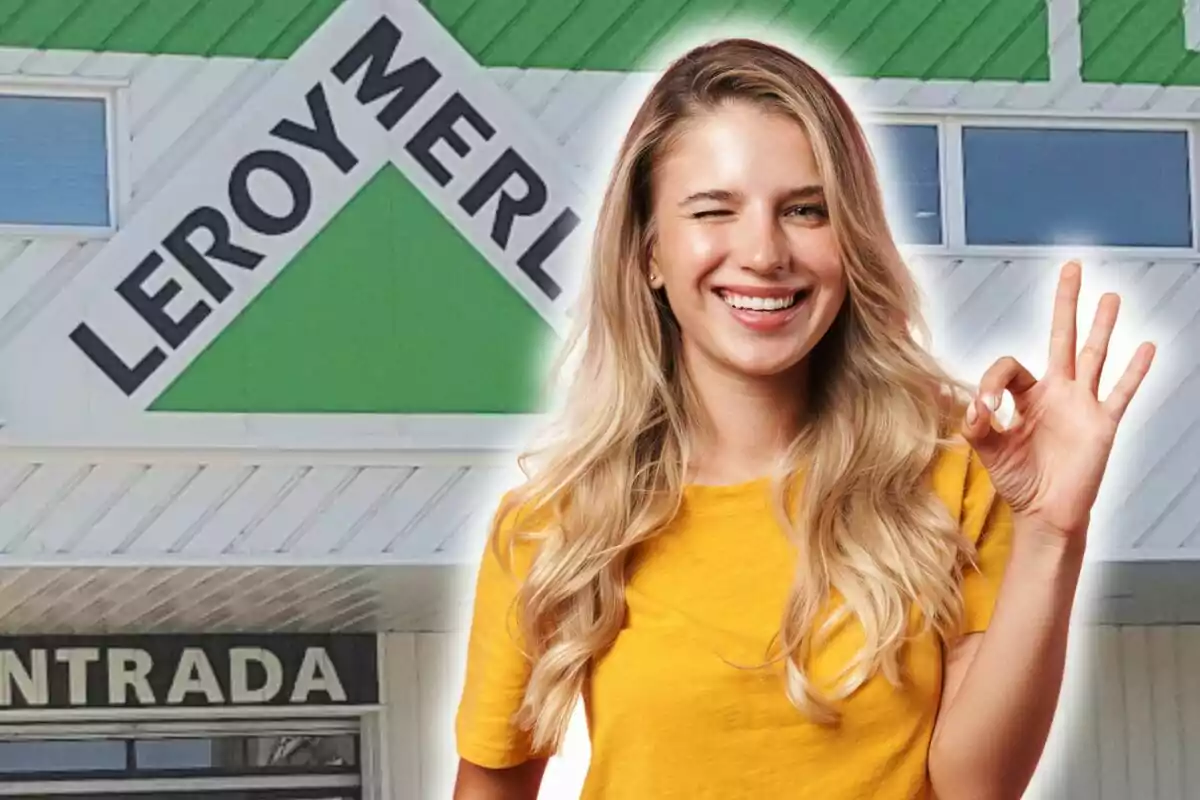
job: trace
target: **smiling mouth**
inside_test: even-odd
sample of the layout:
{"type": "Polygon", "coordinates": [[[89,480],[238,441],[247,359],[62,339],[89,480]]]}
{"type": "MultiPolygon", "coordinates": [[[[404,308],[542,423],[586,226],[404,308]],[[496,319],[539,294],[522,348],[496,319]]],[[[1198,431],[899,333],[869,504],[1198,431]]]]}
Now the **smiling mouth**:
{"type": "Polygon", "coordinates": [[[741,311],[748,311],[766,314],[788,310],[807,297],[810,292],[806,289],[801,289],[789,294],[777,294],[769,296],[740,294],[719,288],[716,292],[729,307],[741,311]]]}

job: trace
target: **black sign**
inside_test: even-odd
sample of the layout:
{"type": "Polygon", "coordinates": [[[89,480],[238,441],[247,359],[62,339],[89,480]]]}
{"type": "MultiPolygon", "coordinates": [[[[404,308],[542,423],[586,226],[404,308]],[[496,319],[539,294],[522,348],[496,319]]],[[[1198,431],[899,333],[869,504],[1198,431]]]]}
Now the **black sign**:
{"type": "Polygon", "coordinates": [[[375,636],[368,634],[346,635],[236,635],[58,636],[0,637],[0,709],[95,707],[128,708],[191,706],[316,706],[371,704],[379,699],[375,636]]]}

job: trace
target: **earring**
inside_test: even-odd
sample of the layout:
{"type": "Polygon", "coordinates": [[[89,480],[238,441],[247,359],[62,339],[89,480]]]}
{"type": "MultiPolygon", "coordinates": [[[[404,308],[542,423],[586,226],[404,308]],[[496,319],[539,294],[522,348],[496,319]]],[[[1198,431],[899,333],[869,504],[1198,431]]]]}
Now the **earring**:
{"type": "Polygon", "coordinates": [[[651,273],[649,277],[649,283],[651,287],[655,289],[659,288],[661,281],[660,276],[656,273],[651,273]]]}

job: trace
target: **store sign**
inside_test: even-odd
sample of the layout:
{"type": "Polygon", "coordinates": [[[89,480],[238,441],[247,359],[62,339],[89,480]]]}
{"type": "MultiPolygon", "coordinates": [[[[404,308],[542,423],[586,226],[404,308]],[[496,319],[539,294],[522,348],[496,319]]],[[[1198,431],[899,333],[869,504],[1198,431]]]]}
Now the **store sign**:
{"type": "Polygon", "coordinates": [[[375,637],[371,635],[223,635],[209,636],[151,635],[145,636],[37,637],[0,637],[0,709],[59,708],[121,708],[284,705],[289,706],[327,706],[369,704],[379,701],[375,637]]]}
{"type": "MultiPolygon", "coordinates": [[[[317,172],[338,171],[343,177],[361,162],[338,132],[361,122],[353,116],[336,117],[327,93],[352,91],[358,102],[376,109],[376,123],[389,132],[408,114],[421,117],[419,127],[405,139],[404,148],[435,185],[446,188],[460,167],[452,163],[497,136],[496,126],[457,88],[439,104],[419,102],[443,79],[436,52],[408,39],[394,21],[382,16],[330,66],[329,75],[305,91],[306,115],[280,118],[269,130],[270,144],[255,143],[228,168],[227,213],[217,204],[199,204],[187,211],[115,286],[114,291],[132,317],[126,324],[144,327],[148,348],[133,359],[119,354],[85,320],[69,334],[77,346],[124,394],[131,394],[208,320],[215,306],[228,300],[236,289],[226,273],[256,270],[277,237],[289,237],[308,217],[325,180],[317,172]],[[183,286],[174,279],[163,280],[163,266],[169,258],[188,273],[202,292],[185,303],[179,302],[183,286]],[[308,169],[296,155],[297,148],[322,156],[308,169]],[[271,181],[286,195],[273,205],[266,196],[271,181]],[[260,242],[251,248],[247,239],[256,233],[260,242]]],[[[472,173],[450,199],[489,236],[494,247],[550,301],[556,300],[563,289],[545,269],[546,260],[581,223],[577,214],[549,192],[547,179],[511,144],[485,160],[473,162],[472,173]],[[519,225],[531,234],[517,247],[513,231],[519,225]]]]}
{"type": "Polygon", "coordinates": [[[380,169],[398,168],[552,326],[563,328],[577,265],[566,252],[580,240],[581,192],[563,170],[560,156],[512,100],[419,3],[381,4],[361,1],[344,4],[278,71],[267,85],[141,210],[8,350],[21,362],[0,367],[12,380],[2,407],[14,414],[27,402],[29,417],[75,424],[85,417],[144,409],[291,261],[380,169]]]}

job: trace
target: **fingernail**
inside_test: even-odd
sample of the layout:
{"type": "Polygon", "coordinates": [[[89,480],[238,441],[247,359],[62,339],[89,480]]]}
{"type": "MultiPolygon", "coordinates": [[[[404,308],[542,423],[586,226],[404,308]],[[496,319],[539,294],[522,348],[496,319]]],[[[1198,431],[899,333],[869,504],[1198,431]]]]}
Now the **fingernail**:
{"type": "Polygon", "coordinates": [[[972,399],[967,408],[965,418],[968,425],[973,425],[978,417],[978,414],[975,401],[972,399]]]}
{"type": "Polygon", "coordinates": [[[994,412],[998,410],[1000,406],[1000,396],[993,394],[984,394],[981,399],[982,401],[990,410],[994,412]]]}

